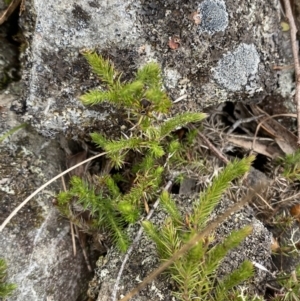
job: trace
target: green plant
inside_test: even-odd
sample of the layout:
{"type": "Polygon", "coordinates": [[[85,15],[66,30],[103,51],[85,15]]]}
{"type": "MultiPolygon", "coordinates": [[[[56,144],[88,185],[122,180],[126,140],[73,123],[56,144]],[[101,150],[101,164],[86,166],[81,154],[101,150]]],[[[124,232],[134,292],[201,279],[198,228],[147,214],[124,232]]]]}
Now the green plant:
{"type": "MultiPolygon", "coordinates": [[[[214,237],[211,235],[191,249],[184,257],[176,261],[168,270],[175,282],[177,283],[179,292],[175,294],[180,300],[191,300],[195,299],[220,301],[225,300],[240,300],[238,299],[230,299],[234,296],[238,297],[238,292],[228,291],[249,278],[253,275],[253,266],[251,262],[247,261],[243,262],[239,268],[220,281],[217,278],[215,271],[222,261],[228,251],[238,246],[243,239],[252,232],[252,228],[249,226],[243,229],[233,232],[220,244],[211,247],[214,237]]],[[[196,234],[202,231],[205,227],[213,210],[219,202],[222,195],[229,186],[231,181],[241,176],[249,170],[253,157],[249,157],[240,161],[235,161],[229,164],[205,192],[201,193],[198,200],[194,205],[193,213],[185,215],[180,212],[176,204],[172,199],[167,192],[163,192],[160,198],[161,204],[164,209],[169,215],[161,229],[156,228],[151,222],[147,221],[143,222],[143,226],[146,232],[156,244],[158,253],[162,261],[166,261],[196,234]]]]}
{"type": "Polygon", "coordinates": [[[285,157],[281,158],[279,161],[280,165],[281,163],[283,167],[283,174],[288,180],[292,181],[299,180],[300,178],[300,150],[296,150],[294,153],[290,154],[286,154],[285,157]]]}
{"type": "Polygon", "coordinates": [[[27,124],[25,123],[22,124],[13,128],[6,133],[0,136],[0,143],[2,143],[7,137],[11,135],[15,132],[22,128],[27,126],[27,124]]]}
{"type": "Polygon", "coordinates": [[[273,301],[300,301],[300,278],[300,265],[298,265],[293,272],[289,275],[286,274],[288,273],[283,272],[278,275],[277,280],[276,280],[281,287],[281,288],[280,292],[276,292],[275,296],[270,299],[273,301]]]}
{"type": "MultiPolygon", "coordinates": [[[[162,206],[169,215],[163,227],[159,230],[149,222],[144,222],[143,227],[157,245],[158,252],[163,261],[167,260],[196,234],[204,229],[213,210],[219,202],[222,195],[230,185],[231,181],[243,175],[249,170],[253,157],[230,163],[206,191],[200,194],[199,201],[195,203],[192,214],[183,217],[178,208],[167,192],[161,192],[163,179],[170,169],[188,165],[198,169],[203,167],[202,163],[196,162],[187,153],[194,140],[196,131],[189,131],[183,143],[179,137],[173,134],[175,130],[192,122],[198,122],[204,119],[206,114],[185,112],[168,118],[171,102],[163,90],[159,66],[152,62],[138,70],[134,79],[129,82],[122,82],[122,74],[117,71],[111,63],[94,53],[86,52],[84,55],[94,71],[101,79],[105,87],[90,91],[81,97],[84,104],[93,105],[103,102],[108,102],[120,109],[125,109],[127,121],[132,127],[118,139],[109,139],[101,133],[91,133],[92,142],[105,151],[107,160],[104,174],[95,176],[91,182],[77,177],[73,177],[70,182],[70,190],[59,193],[58,202],[60,210],[74,222],[86,230],[93,229],[101,229],[108,232],[120,250],[125,252],[130,242],[124,230],[126,224],[136,222],[151,202],[159,196],[162,206]],[[70,203],[75,203],[78,210],[91,213],[88,224],[80,219],[70,208],[70,203]]],[[[204,300],[224,300],[229,297],[238,300],[255,300],[241,296],[240,292],[233,289],[236,285],[250,278],[253,274],[252,262],[246,261],[236,270],[222,280],[217,279],[215,271],[229,250],[237,246],[252,230],[251,226],[232,233],[220,244],[212,246],[214,239],[213,234],[193,247],[183,258],[174,262],[169,271],[178,286],[179,292],[174,295],[183,300],[199,299],[204,300]]],[[[179,174],[177,180],[183,179],[179,174]]]]}
{"type": "Polygon", "coordinates": [[[7,269],[7,265],[4,259],[0,258],[0,299],[3,298],[5,298],[11,295],[14,290],[16,289],[16,284],[6,283],[7,269]]]}
{"type": "Polygon", "coordinates": [[[126,250],[129,244],[129,240],[124,231],[124,225],[137,221],[144,207],[154,200],[159,194],[163,177],[172,162],[177,161],[179,165],[187,162],[183,155],[183,146],[171,132],[191,122],[199,122],[207,116],[202,113],[196,113],[186,112],[167,119],[165,114],[169,113],[171,102],[163,90],[159,66],[155,63],[149,63],[137,71],[135,79],[130,82],[121,82],[122,74],[115,70],[111,63],[94,53],[85,52],[85,56],[94,71],[104,83],[106,89],[98,89],[90,91],[80,98],[85,105],[94,105],[106,101],[119,108],[126,109],[127,121],[132,127],[125,136],[114,140],[109,139],[100,133],[91,133],[92,141],[100,148],[107,152],[108,164],[109,168],[104,175],[95,177],[93,185],[78,177],[72,177],[69,190],[58,195],[58,206],[62,212],[80,226],[86,229],[101,229],[111,234],[112,239],[122,251],[126,250]],[[69,209],[71,201],[81,206],[82,211],[90,211],[90,218],[88,226],[69,209]],[[124,192],[119,188],[123,183],[126,187],[124,192]],[[110,174],[111,169],[118,170],[114,175],[110,174]]]}

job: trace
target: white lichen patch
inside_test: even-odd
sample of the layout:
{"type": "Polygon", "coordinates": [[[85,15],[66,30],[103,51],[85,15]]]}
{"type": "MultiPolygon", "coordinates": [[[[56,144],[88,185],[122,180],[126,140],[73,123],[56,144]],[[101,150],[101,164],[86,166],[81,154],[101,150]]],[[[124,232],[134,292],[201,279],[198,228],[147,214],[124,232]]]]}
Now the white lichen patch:
{"type": "Polygon", "coordinates": [[[104,277],[105,277],[110,273],[108,269],[102,269],[101,272],[101,276],[104,277]]]}
{"type": "Polygon", "coordinates": [[[0,190],[10,195],[15,195],[15,190],[14,190],[7,186],[3,187],[1,187],[0,190]]]}
{"type": "Polygon", "coordinates": [[[253,84],[254,76],[258,70],[258,65],[260,61],[260,58],[255,46],[252,44],[248,45],[243,43],[244,44],[239,45],[236,50],[227,54],[218,62],[217,66],[214,70],[213,75],[218,84],[222,86],[231,91],[240,91],[244,87],[248,90],[249,87],[253,88],[253,84]]]}
{"type": "Polygon", "coordinates": [[[181,76],[179,72],[178,72],[174,69],[169,68],[165,68],[164,71],[164,84],[168,87],[166,88],[173,89],[177,87],[179,79],[181,79],[181,76]]]}
{"type": "MultiPolygon", "coordinates": [[[[53,112],[44,118],[43,126],[39,129],[41,133],[45,136],[52,136],[53,133],[57,133],[61,131],[65,132],[67,129],[73,125],[79,125],[84,123],[84,122],[88,123],[88,120],[92,125],[92,120],[105,120],[109,116],[109,112],[103,112],[101,113],[91,110],[79,108],[70,108],[70,107],[59,113],[57,112],[53,112]]],[[[110,112],[115,112],[112,108],[110,112]]]]}
{"type": "Polygon", "coordinates": [[[226,10],[226,6],[224,1],[222,0],[204,0],[199,6],[199,12],[201,21],[200,26],[200,32],[205,32],[211,34],[211,35],[217,32],[223,31],[227,28],[228,24],[228,14],[226,10]]]}

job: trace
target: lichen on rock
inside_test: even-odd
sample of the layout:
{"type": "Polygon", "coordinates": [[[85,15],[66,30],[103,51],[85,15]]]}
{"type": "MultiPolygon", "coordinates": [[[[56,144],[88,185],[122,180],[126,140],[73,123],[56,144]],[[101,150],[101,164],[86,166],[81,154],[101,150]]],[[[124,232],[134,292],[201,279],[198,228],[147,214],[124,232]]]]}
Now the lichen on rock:
{"type": "Polygon", "coordinates": [[[192,0],[166,0],[162,2],[158,0],[122,1],[112,0],[108,2],[78,1],[73,0],[67,2],[50,0],[45,3],[40,0],[34,0],[31,9],[26,9],[22,18],[31,17],[36,13],[36,22],[33,28],[25,29],[25,36],[31,36],[32,40],[24,56],[25,80],[24,102],[26,102],[26,119],[43,135],[53,137],[58,133],[63,133],[74,139],[83,137],[88,131],[100,128],[113,134],[121,129],[124,119],[119,112],[112,112],[112,108],[104,104],[94,108],[83,107],[78,99],[86,90],[106,87],[91,73],[87,64],[79,53],[82,48],[93,49],[110,59],[128,81],[141,65],[154,60],[161,65],[168,94],[174,101],[185,94],[187,96],[174,106],[174,113],[182,111],[201,111],[206,107],[226,101],[260,101],[267,95],[273,93],[277,86],[278,77],[271,66],[282,64],[282,54],[280,50],[279,6],[272,1],[254,1],[250,3],[240,0],[204,0],[199,3],[192,0]],[[171,49],[168,45],[170,38],[177,36],[181,40],[176,49],[171,49]],[[230,53],[242,60],[230,66],[226,66],[230,53]],[[199,14],[201,21],[196,25],[190,17],[193,12],[199,14]],[[240,66],[244,68],[241,74],[237,72],[240,66]],[[249,60],[249,69],[243,60],[249,60]]]}
{"type": "Polygon", "coordinates": [[[245,88],[250,92],[251,87],[253,92],[255,87],[253,81],[249,81],[250,77],[256,74],[258,70],[258,65],[260,61],[260,58],[255,46],[253,44],[247,45],[249,44],[242,43],[235,50],[224,55],[218,63],[214,71],[214,78],[218,83],[226,88],[231,91],[239,91],[245,88]]]}
{"type": "Polygon", "coordinates": [[[220,31],[224,31],[227,28],[228,24],[228,14],[226,10],[225,2],[222,0],[204,0],[199,6],[199,10],[201,23],[200,24],[200,31],[206,32],[210,34],[213,34],[220,31]]]}

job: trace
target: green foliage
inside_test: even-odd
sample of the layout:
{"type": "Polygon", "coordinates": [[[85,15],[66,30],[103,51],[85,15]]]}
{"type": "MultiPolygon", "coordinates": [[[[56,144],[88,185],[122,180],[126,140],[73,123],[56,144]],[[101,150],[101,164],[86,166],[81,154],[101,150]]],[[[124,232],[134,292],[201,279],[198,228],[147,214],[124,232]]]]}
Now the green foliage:
{"type": "MultiPolygon", "coordinates": [[[[203,167],[203,161],[193,154],[191,149],[195,139],[196,131],[188,131],[183,145],[180,137],[173,134],[176,130],[194,122],[199,122],[205,118],[206,114],[185,112],[169,118],[163,114],[169,113],[171,102],[163,89],[160,68],[156,63],[149,63],[138,70],[133,81],[121,82],[122,74],[108,61],[94,53],[86,52],[85,56],[94,71],[103,82],[103,87],[90,91],[81,97],[84,104],[91,105],[107,102],[116,107],[125,109],[128,123],[132,125],[131,129],[119,139],[111,139],[103,133],[91,133],[92,141],[107,153],[106,158],[109,162],[108,166],[119,172],[110,176],[110,169],[102,176],[94,176],[92,185],[78,177],[72,177],[70,184],[70,190],[59,193],[58,200],[60,210],[74,222],[86,229],[84,222],[77,217],[81,215],[70,208],[74,207],[81,212],[90,212],[89,228],[101,229],[109,233],[113,241],[121,251],[125,251],[130,243],[124,229],[126,224],[136,222],[144,208],[159,196],[164,176],[170,168],[194,168],[198,170],[203,167]],[[120,189],[122,185],[128,188],[120,189]]],[[[245,262],[236,270],[222,280],[217,279],[216,270],[227,253],[238,245],[252,230],[250,226],[232,233],[221,243],[213,246],[214,237],[212,235],[199,242],[184,256],[175,262],[168,270],[178,286],[179,292],[175,295],[182,300],[200,299],[205,300],[225,300],[229,297],[228,293],[229,289],[232,297],[236,292],[234,289],[238,284],[250,278],[253,274],[253,268],[250,262],[245,262]]],[[[144,229],[157,245],[158,253],[162,260],[167,260],[198,232],[204,229],[211,213],[219,202],[222,195],[229,186],[232,180],[239,178],[249,170],[253,157],[249,157],[229,164],[214,180],[211,186],[201,194],[190,215],[183,216],[177,205],[167,192],[162,192],[160,196],[161,205],[169,216],[165,221],[163,226],[160,230],[149,221],[142,222],[144,229]]],[[[247,300],[239,298],[236,293],[237,300],[247,300]]]]}
{"type": "Polygon", "coordinates": [[[87,60],[92,68],[93,71],[100,77],[102,81],[106,83],[111,87],[113,86],[114,80],[114,78],[119,75],[118,74],[115,70],[112,64],[108,61],[97,55],[96,53],[87,52],[83,54],[87,60]]]}
{"type": "MultiPolygon", "coordinates": [[[[126,219],[137,220],[134,217],[135,212],[131,210],[129,212],[131,216],[120,215],[120,211],[118,207],[118,197],[116,197],[119,193],[113,179],[107,176],[104,178],[99,178],[99,184],[101,181],[107,184],[108,190],[106,195],[101,191],[96,193],[95,188],[78,177],[74,176],[70,182],[70,189],[66,192],[61,192],[58,196],[59,209],[75,223],[81,223],[75,219],[74,215],[69,209],[70,200],[74,200],[78,204],[82,206],[82,210],[84,211],[88,210],[90,212],[91,224],[95,227],[100,229],[110,234],[114,243],[118,246],[120,250],[125,251],[128,246],[129,240],[123,229],[126,219]]],[[[127,205],[130,207],[130,203],[127,205]]]]}
{"type": "Polygon", "coordinates": [[[300,180],[300,150],[297,150],[296,152],[292,154],[288,154],[283,158],[281,159],[281,163],[282,163],[284,168],[283,175],[288,179],[291,181],[300,180]]]}
{"type": "Polygon", "coordinates": [[[295,269],[291,274],[292,275],[288,275],[284,272],[279,274],[277,282],[280,284],[282,293],[276,295],[270,300],[275,301],[300,301],[300,271],[300,265],[298,265],[295,269]]]}
{"type": "MultiPolygon", "coordinates": [[[[117,71],[111,63],[94,53],[85,53],[84,55],[94,71],[100,78],[105,86],[104,89],[93,90],[80,97],[84,104],[91,105],[97,104],[105,101],[119,108],[125,108],[128,115],[128,123],[133,125],[129,135],[115,140],[110,139],[102,133],[91,133],[92,141],[100,148],[107,152],[107,158],[111,167],[120,171],[113,176],[107,174],[97,177],[92,185],[77,177],[71,178],[70,189],[66,192],[61,192],[58,196],[58,206],[62,213],[70,218],[74,222],[86,230],[87,226],[80,218],[80,214],[73,211],[72,207],[90,212],[90,219],[88,228],[94,227],[109,233],[114,243],[123,251],[127,249],[129,242],[124,230],[126,224],[136,222],[145,206],[146,206],[158,197],[161,188],[163,177],[167,170],[172,157],[184,164],[186,161],[184,157],[184,147],[172,133],[176,129],[192,122],[199,122],[207,116],[202,113],[182,113],[168,119],[162,114],[168,113],[171,106],[171,102],[162,87],[160,67],[155,63],[149,63],[137,71],[135,79],[130,82],[121,82],[121,73],[117,71]],[[120,184],[128,185],[124,192],[120,190],[120,184]]],[[[176,207],[173,211],[175,215],[176,207]]]]}
{"type": "Polygon", "coordinates": [[[8,137],[20,129],[25,127],[28,125],[25,123],[22,124],[13,128],[6,133],[0,136],[0,143],[2,142],[8,137]]]}
{"type": "Polygon", "coordinates": [[[4,259],[0,258],[0,298],[5,298],[11,295],[16,288],[16,285],[14,284],[8,283],[7,284],[5,280],[7,275],[7,265],[4,259]]]}
{"type": "MultiPolygon", "coordinates": [[[[234,231],[219,244],[212,247],[213,236],[207,237],[206,240],[199,242],[182,258],[176,261],[169,269],[172,278],[177,284],[179,292],[174,294],[181,300],[191,300],[195,299],[220,301],[229,300],[229,290],[253,276],[253,264],[247,261],[241,264],[241,266],[216,284],[217,277],[215,272],[228,252],[239,245],[251,232],[252,228],[249,226],[237,231],[234,231]]],[[[250,168],[253,157],[249,157],[239,161],[235,161],[229,164],[214,180],[210,187],[200,195],[198,202],[194,206],[194,211],[188,216],[183,216],[180,212],[177,206],[167,192],[163,192],[160,198],[163,209],[167,212],[169,216],[160,230],[147,220],[142,223],[145,231],[152,240],[156,243],[158,253],[162,261],[166,261],[197,233],[204,229],[211,213],[220,200],[220,197],[229,186],[231,181],[245,174],[250,168]]]]}
{"type": "Polygon", "coordinates": [[[94,53],[86,52],[84,55],[90,64],[92,69],[107,86],[105,91],[99,89],[93,90],[85,94],[81,98],[82,102],[87,105],[94,105],[106,101],[119,107],[125,108],[130,112],[139,113],[147,111],[147,116],[154,112],[161,113],[167,113],[171,106],[171,102],[163,90],[162,85],[160,70],[159,66],[155,63],[150,63],[139,69],[134,80],[128,83],[121,83],[121,73],[118,72],[109,61],[94,53]]]}
{"type": "Polygon", "coordinates": [[[229,164],[221,174],[214,180],[212,184],[204,193],[200,194],[199,202],[195,204],[194,210],[194,214],[191,219],[192,223],[194,224],[198,231],[201,231],[205,226],[209,216],[215,207],[218,203],[223,193],[229,188],[231,181],[245,174],[249,170],[251,163],[255,157],[251,156],[240,160],[241,161],[236,160],[229,164]]]}

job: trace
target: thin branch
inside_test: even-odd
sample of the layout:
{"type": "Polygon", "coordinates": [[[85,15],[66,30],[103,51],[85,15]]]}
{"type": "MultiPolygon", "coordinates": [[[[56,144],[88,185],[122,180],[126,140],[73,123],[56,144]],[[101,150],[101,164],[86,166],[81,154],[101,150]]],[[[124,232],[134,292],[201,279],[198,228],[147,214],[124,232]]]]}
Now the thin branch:
{"type": "Polygon", "coordinates": [[[36,190],[28,197],[18,206],[14,209],[12,213],[7,217],[1,225],[0,228],[0,232],[2,232],[5,227],[10,221],[18,212],[23,207],[36,195],[45,188],[53,182],[58,179],[62,176],[73,170],[81,165],[93,160],[106,154],[107,154],[107,152],[103,152],[85,160],[69,168],[63,172],[59,174],[40,187],[36,190]]]}
{"type": "Polygon", "coordinates": [[[234,130],[242,124],[244,123],[248,123],[253,121],[259,118],[264,116],[263,113],[262,115],[256,116],[251,117],[237,120],[230,128],[227,132],[227,134],[231,134],[234,130]]]}
{"type": "Polygon", "coordinates": [[[90,264],[88,256],[86,250],[85,244],[83,240],[84,238],[80,234],[77,226],[75,225],[74,224],[75,228],[75,231],[79,242],[82,250],[83,256],[87,266],[89,272],[92,272],[93,270],[90,264]]]}
{"type": "Polygon", "coordinates": [[[186,98],[187,98],[187,94],[185,94],[179,97],[175,100],[174,99],[173,103],[177,103],[186,98]]]}
{"type": "Polygon", "coordinates": [[[20,4],[21,0],[12,0],[12,1],[6,9],[7,10],[3,11],[2,15],[0,17],[0,25],[4,23],[15,10],[18,6],[20,4]]]}
{"type": "Polygon", "coordinates": [[[73,254],[74,257],[76,257],[77,253],[76,244],[74,230],[75,225],[71,222],[71,219],[70,221],[71,236],[72,240],[73,254]]]}
{"type": "Polygon", "coordinates": [[[299,58],[298,56],[299,52],[298,43],[296,35],[297,33],[297,29],[293,15],[290,3],[290,0],[283,0],[284,3],[286,16],[288,19],[290,27],[291,42],[294,61],[295,71],[296,90],[295,97],[295,101],[297,108],[297,114],[298,134],[298,145],[300,145],[300,71],[299,58]]]}
{"type": "Polygon", "coordinates": [[[281,200],[277,202],[274,202],[274,205],[278,205],[277,204],[286,202],[290,200],[297,199],[300,195],[300,193],[297,193],[291,196],[281,200]]]}
{"type": "MultiPolygon", "coordinates": [[[[119,284],[123,271],[128,260],[136,245],[140,239],[143,232],[143,227],[141,226],[133,242],[130,247],[127,251],[126,253],[120,269],[114,286],[112,296],[112,301],[116,301],[117,299],[117,293],[119,288],[119,284]]],[[[160,201],[159,197],[154,204],[152,208],[146,217],[145,220],[149,220],[158,206],[160,201]]],[[[169,191],[173,183],[172,181],[169,181],[164,188],[163,191],[169,191]]]]}
{"type": "Polygon", "coordinates": [[[25,1],[27,0],[22,0],[20,6],[19,16],[23,15],[22,14],[25,10],[25,1]]]}
{"type": "MultiPolygon", "coordinates": [[[[72,221],[70,219],[70,225],[71,235],[72,241],[73,253],[74,257],[76,257],[77,249],[76,251],[76,246],[75,237],[73,225],[72,221]]],[[[67,190],[65,180],[63,175],[61,178],[63,189],[66,193],[67,190]]]]}
{"type": "Polygon", "coordinates": [[[149,283],[176,261],[183,255],[187,252],[196,244],[210,233],[213,231],[233,213],[241,209],[247,203],[251,201],[254,196],[262,190],[263,186],[259,186],[252,189],[250,189],[246,196],[239,202],[229,208],[222,214],[211,223],[202,231],[193,236],[188,243],[187,243],[179,250],[168,260],[162,264],[155,270],[146,277],[136,288],[131,291],[123,298],[118,301],[127,301],[131,298],[149,283]]]}
{"type": "Polygon", "coordinates": [[[215,155],[218,158],[223,162],[228,165],[229,161],[215,146],[210,142],[208,138],[206,138],[204,134],[202,134],[199,130],[198,135],[204,142],[208,147],[215,155]]]}

